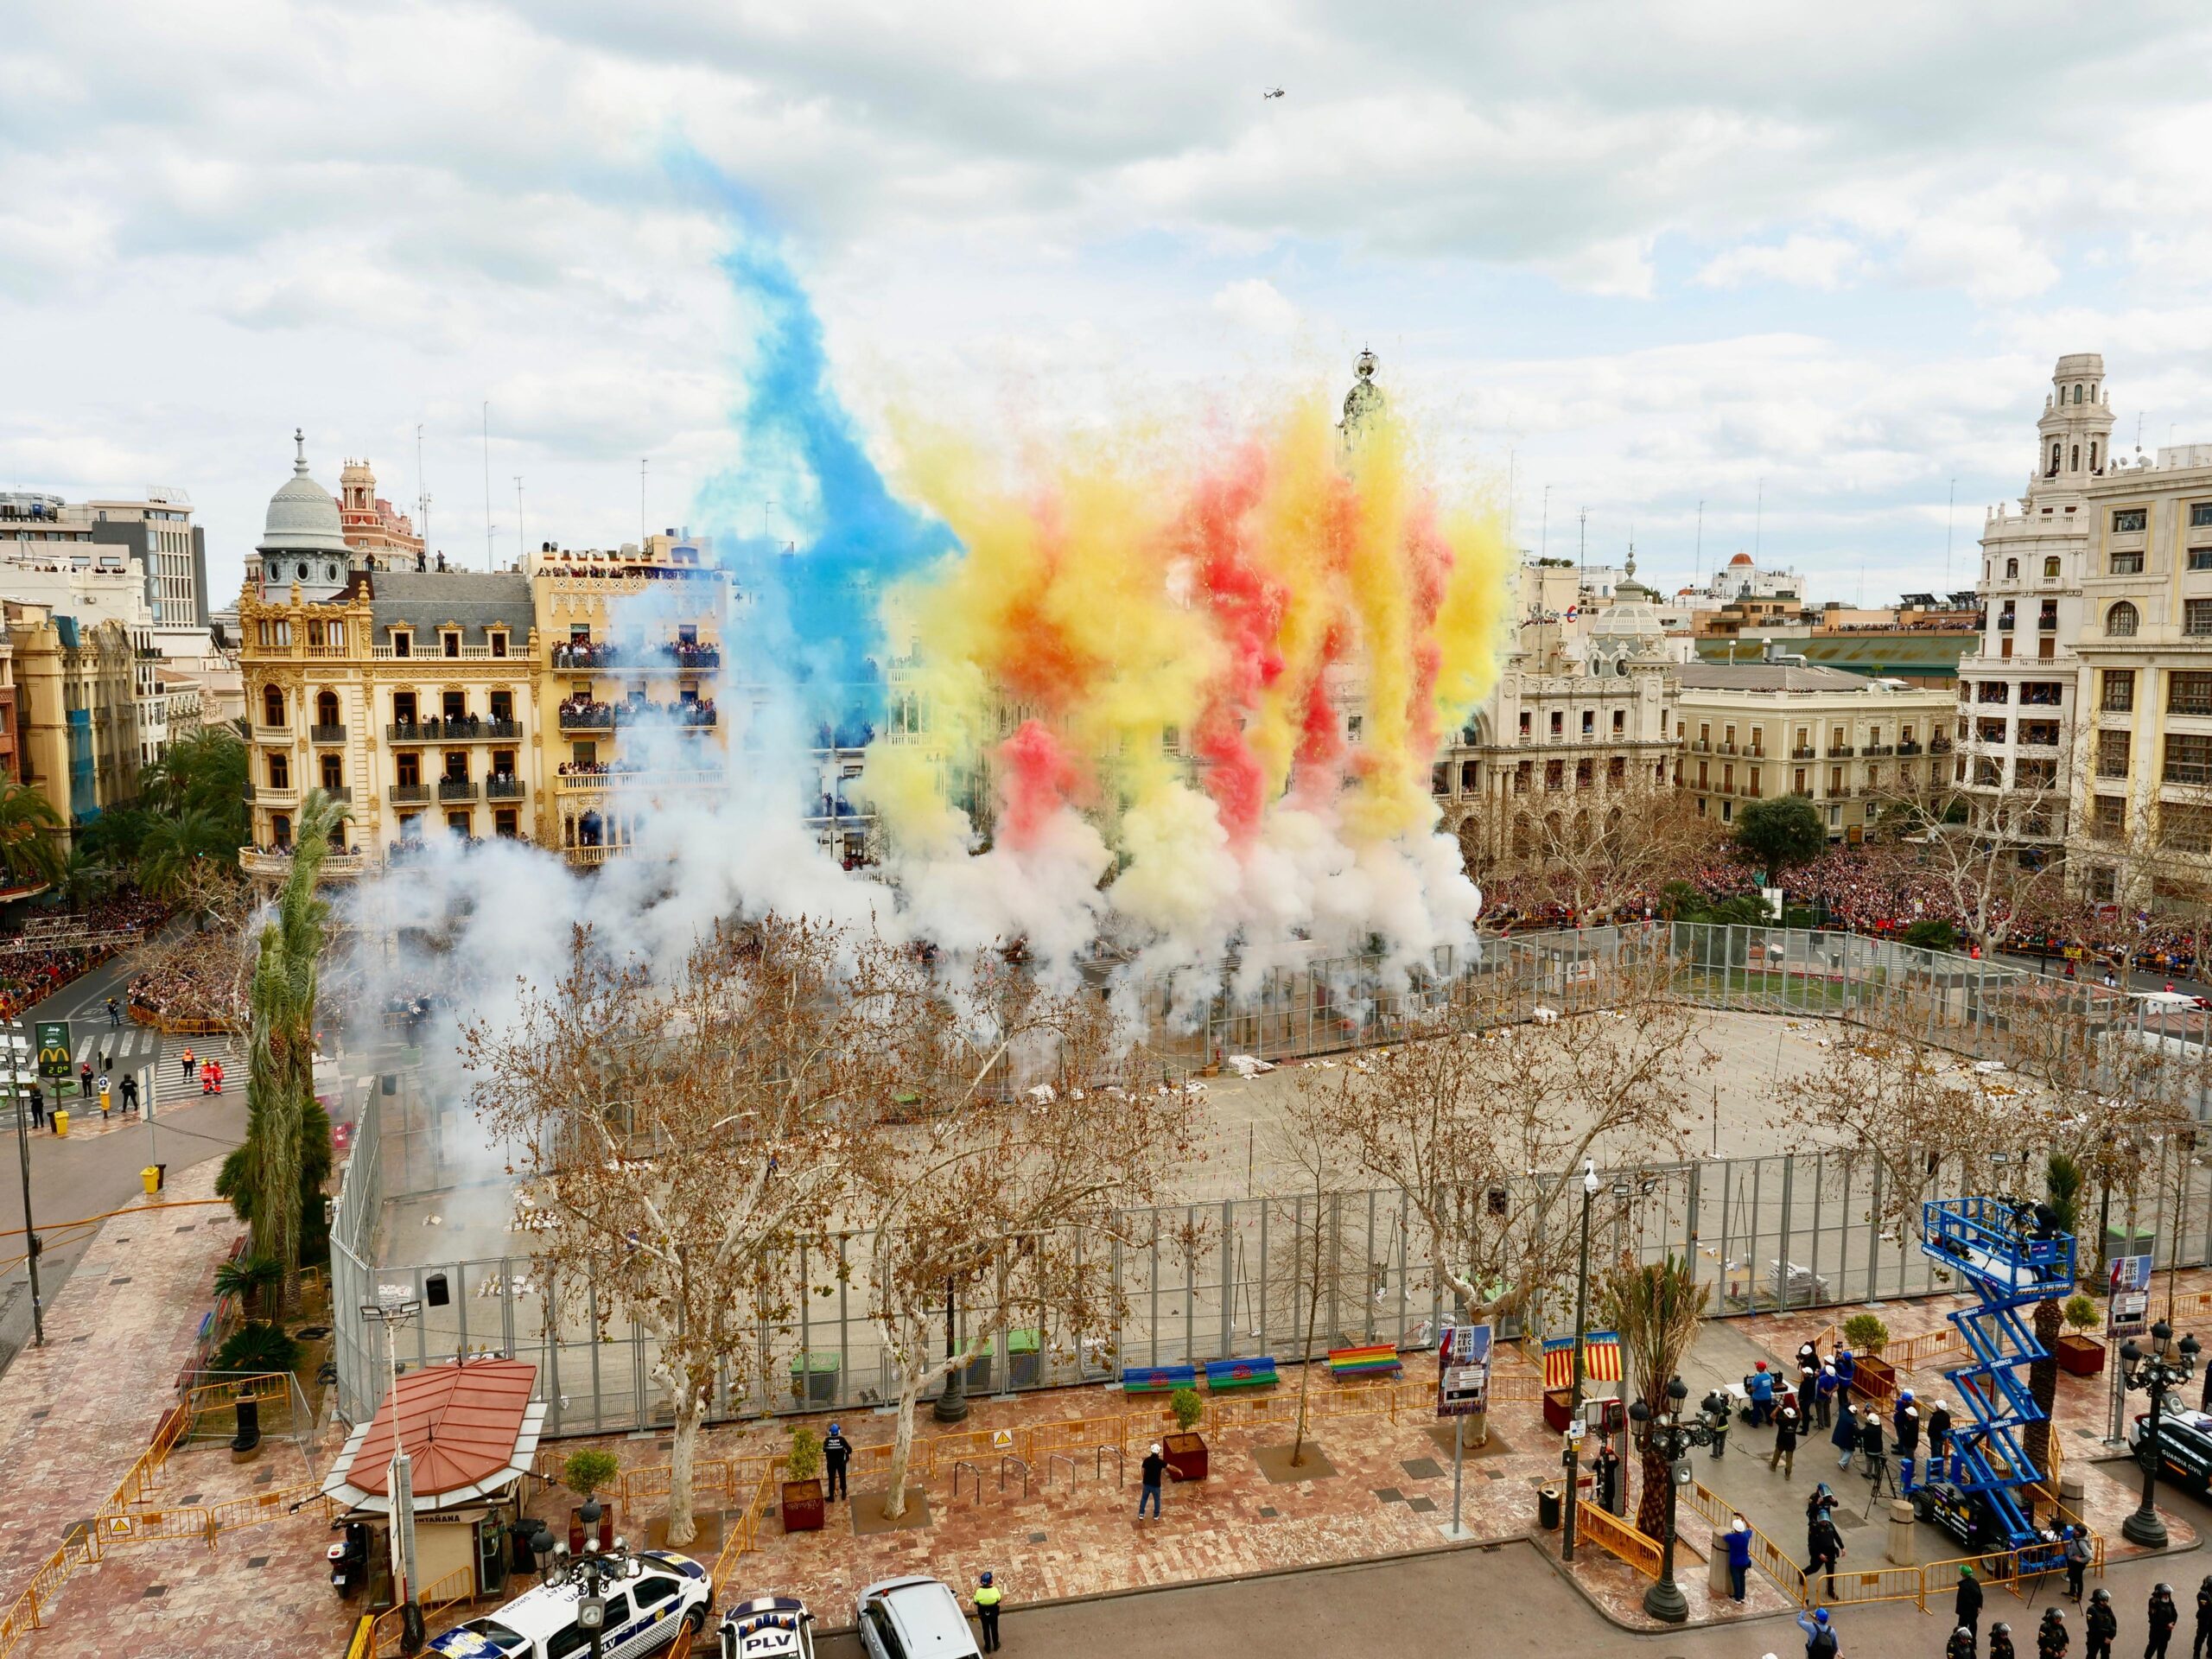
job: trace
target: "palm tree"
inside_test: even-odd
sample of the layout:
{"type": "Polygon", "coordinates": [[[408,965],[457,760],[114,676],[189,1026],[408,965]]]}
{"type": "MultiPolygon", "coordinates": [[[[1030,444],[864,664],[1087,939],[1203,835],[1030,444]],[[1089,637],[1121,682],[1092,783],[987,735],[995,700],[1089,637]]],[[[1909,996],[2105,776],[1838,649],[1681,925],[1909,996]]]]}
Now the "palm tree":
{"type": "MultiPolygon", "coordinates": [[[[2030,1394],[2044,1414],[2042,1420],[2027,1425],[2023,1448],[2036,1468],[2048,1475],[2050,1428],[2050,1417],[2055,1407],[2059,1370],[2056,1346],[2063,1329],[2063,1306],[2074,1287],[2068,1285],[2036,1304],[2033,1325],[2035,1337],[2044,1356],[2031,1363],[2029,1376],[2030,1394]]],[[[2045,1169],[2045,1199],[2061,1231],[2078,1236],[2079,1199],[2086,1180],[2083,1170],[2075,1159],[2064,1152],[2050,1153],[2045,1169]]]]}
{"type": "MultiPolygon", "coordinates": [[[[1601,1314],[1618,1333],[1631,1365],[1641,1399],[1656,1416],[1670,1407],[1666,1393],[1700,1327],[1711,1287],[1695,1282],[1691,1263],[1672,1256],[1662,1263],[1617,1267],[1609,1271],[1599,1287],[1598,1304],[1601,1314]]],[[[1642,1487],[1636,1525],[1649,1537],[1660,1538],[1664,1529],[1671,1473],[1666,1460],[1647,1444],[1641,1450],[1642,1487]]]]}
{"type": "Polygon", "coordinates": [[[261,1319],[265,1294],[281,1285],[284,1276],[281,1265],[267,1257],[249,1255],[219,1263],[214,1274],[213,1287],[218,1296],[233,1296],[239,1301],[242,1318],[249,1323],[261,1319]]]}
{"type": "Polygon", "coordinates": [[[251,1230],[255,1252],[277,1262],[283,1274],[288,1293],[301,1264],[305,1177],[313,1160],[305,1142],[313,1108],[313,1036],[319,960],[327,938],[327,906],[316,896],[315,883],[334,827],[346,810],[320,789],[312,789],[302,802],[292,868],[278,898],[275,918],[264,926],[249,995],[251,1010],[247,1141],[226,1162],[218,1185],[251,1230]]]}
{"type": "Polygon", "coordinates": [[[56,883],[60,878],[65,861],[60,835],[64,826],[60,815],[43,794],[28,785],[11,783],[0,784],[0,873],[11,888],[56,883]]]}
{"type": "Polygon", "coordinates": [[[176,816],[162,816],[146,835],[140,849],[138,884],[150,897],[173,899],[188,885],[194,865],[202,860],[235,861],[238,842],[215,815],[201,808],[188,808],[176,816]]]}

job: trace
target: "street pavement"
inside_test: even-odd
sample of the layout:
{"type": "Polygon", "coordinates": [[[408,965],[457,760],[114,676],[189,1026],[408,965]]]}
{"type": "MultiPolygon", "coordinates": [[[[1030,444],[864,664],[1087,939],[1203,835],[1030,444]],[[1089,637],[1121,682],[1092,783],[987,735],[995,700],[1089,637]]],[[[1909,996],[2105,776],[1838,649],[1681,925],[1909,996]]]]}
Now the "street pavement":
{"type": "MultiPolygon", "coordinates": [[[[98,1111],[71,1097],[68,1103],[77,1126],[66,1140],[33,1130],[20,1143],[29,1159],[32,1216],[41,1227],[111,1212],[141,1191],[140,1170],[149,1163],[166,1162],[173,1173],[226,1153],[243,1139],[245,1119],[245,1067],[219,1039],[189,1039],[196,1055],[220,1054],[228,1070],[224,1096],[205,1099],[182,1080],[177,1059],[188,1039],[162,1040],[159,1033],[129,1021],[111,1029],[105,1007],[106,997],[123,998],[133,970],[131,953],[124,953],[64,987],[23,1015],[22,1028],[28,1037],[35,1020],[69,1020],[73,1047],[98,1065],[100,1055],[153,1072],[160,1096],[152,1124],[123,1122],[119,1110],[105,1131],[79,1134],[76,1129],[98,1130],[98,1111]]],[[[27,1272],[20,1264],[0,1280],[0,1364],[29,1332],[27,1272]]],[[[20,1255],[23,1211],[22,1176],[13,1168],[0,1177],[0,1227],[16,1235],[0,1240],[0,1257],[20,1255]]],[[[56,1244],[41,1257],[41,1295],[49,1305],[90,1241],[89,1234],[56,1244]]],[[[16,1140],[14,1113],[0,1109],[0,1135],[16,1140]]]]}

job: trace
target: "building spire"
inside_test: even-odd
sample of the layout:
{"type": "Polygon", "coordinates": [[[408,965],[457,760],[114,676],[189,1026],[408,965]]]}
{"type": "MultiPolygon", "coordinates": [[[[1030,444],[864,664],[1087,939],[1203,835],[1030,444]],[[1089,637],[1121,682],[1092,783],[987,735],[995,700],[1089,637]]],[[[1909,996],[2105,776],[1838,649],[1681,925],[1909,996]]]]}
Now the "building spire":
{"type": "Polygon", "coordinates": [[[296,449],[295,471],[297,477],[305,477],[308,475],[308,469],[304,453],[303,429],[296,427],[295,436],[296,449]]]}

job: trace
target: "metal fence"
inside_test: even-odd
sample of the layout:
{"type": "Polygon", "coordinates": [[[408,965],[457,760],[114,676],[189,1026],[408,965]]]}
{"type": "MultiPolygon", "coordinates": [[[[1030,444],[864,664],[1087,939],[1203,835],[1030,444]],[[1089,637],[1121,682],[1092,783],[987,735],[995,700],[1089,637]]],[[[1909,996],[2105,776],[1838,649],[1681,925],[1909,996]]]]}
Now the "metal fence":
{"type": "MultiPolygon", "coordinates": [[[[1409,993],[1363,996],[1357,964],[1325,963],[1268,979],[1245,1007],[1216,1009],[1160,1039],[1189,1065],[1242,1053],[1274,1059],[1390,1039],[1418,1014],[1446,1002],[1497,1021],[1603,1006],[1622,967],[1664,959],[1678,969],[1677,994],[1712,1007],[1837,1019],[1878,1002],[1952,1049],[1979,1058],[2018,1058],[2023,1024],[2063,1001],[2116,1032],[2202,1054],[2202,1020],[2147,1018],[2139,1004],[2014,969],[1838,933],[1664,925],[1489,939],[1478,957],[1442,961],[1409,993]]],[[[504,1242],[515,1203],[509,1182],[485,1176],[486,1151],[458,1103],[429,1100],[406,1074],[363,1094],[333,1220],[333,1294],[340,1414],[358,1422],[385,1391],[383,1339],[358,1314],[382,1284],[403,1285],[424,1309],[399,1340],[404,1364],[495,1350],[536,1363],[550,1435],[643,1429],[667,1421],[666,1402],[652,1382],[654,1344],[583,1285],[567,1299],[537,1282],[528,1255],[442,1253],[420,1243],[476,1233],[504,1242]]],[[[1352,1344],[1422,1344],[1446,1310],[1447,1292],[1423,1228],[1399,1192],[1363,1189],[1306,1198],[1255,1197],[1175,1206],[1136,1218],[1128,1234],[1154,1241],[1143,1250],[1103,1243],[1128,1311],[1113,1330],[1033,1330],[1001,1336],[969,1378],[978,1392],[1104,1380],[1121,1368],[1271,1353],[1284,1364],[1352,1344]]],[[[1594,1242],[1602,1260],[1688,1259],[1722,1315],[1815,1307],[1945,1290],[1948,1277],[1903,1232],[1882,1226],[1884,1171],[1870,1155],[1830,1149],[1761,1157],[1706,1159],[1636,1170],[1628,1198],[1601,1197],[1594,1242]]],[[[858,1234],[829,1259],[801,1258],[798,1320],[768,1331],[757,1352],[732,1356],[713,1403],[717,1416],[883,1403],[898,1392],[899,1371],[867,1313],[868,1235],[858,1234]]],[[[2179,1190],[2146,1191],[2133,1212],[2133,1249],[2183,1267],[2212,1261],[2212,1173],[2183,1161],[2179,1190]]],[[[1967,1152],[1934,1153],[1926,1190],[1956,1191],[1968,1178],[1967,1152]]],[[[1987,1154],[1974,1152],[1975,1181],[1989,1179],[1987,1154]]]]}

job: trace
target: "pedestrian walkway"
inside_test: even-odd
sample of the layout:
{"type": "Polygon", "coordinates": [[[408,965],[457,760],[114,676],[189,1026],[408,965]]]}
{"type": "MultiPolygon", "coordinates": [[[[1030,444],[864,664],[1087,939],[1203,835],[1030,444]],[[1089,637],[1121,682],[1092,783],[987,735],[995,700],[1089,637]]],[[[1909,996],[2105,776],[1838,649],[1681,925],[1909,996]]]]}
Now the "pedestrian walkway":
{"type": "MultiPolygon", "coordinates": [[[[73,1021],[71,1033],[72,1066],[92,1065],[95,1079],[105,1071],[111,1080],[111,1115],[105,1123],[99,1119],[96,1096],[88,1098],[72,1090],[62,1094],[50,1080],[43,1084],[48,1113],[58,1106],[71,1113],[70,1136],[108,1133],[141,1120],[125,1110],[122,1085],[126,1076],[137,1077],[142,1098],[152,1088],[156,1114],[205,1098],[200,1062],[212,1059],[222,1065],[224,1094],[242,1093],[245,1084],[243,1049],[228,1035],[171,1036],[132,1022],[112,1028],[103,1020],[97,1027],[73,1021]],[[189,1049],[196,1063],[189,1073],[184,1068],[181,1057],[189,1049]]],[[[0,1103],[0,1130],[14,1129],[14,1109],[0,1103]]]]}

